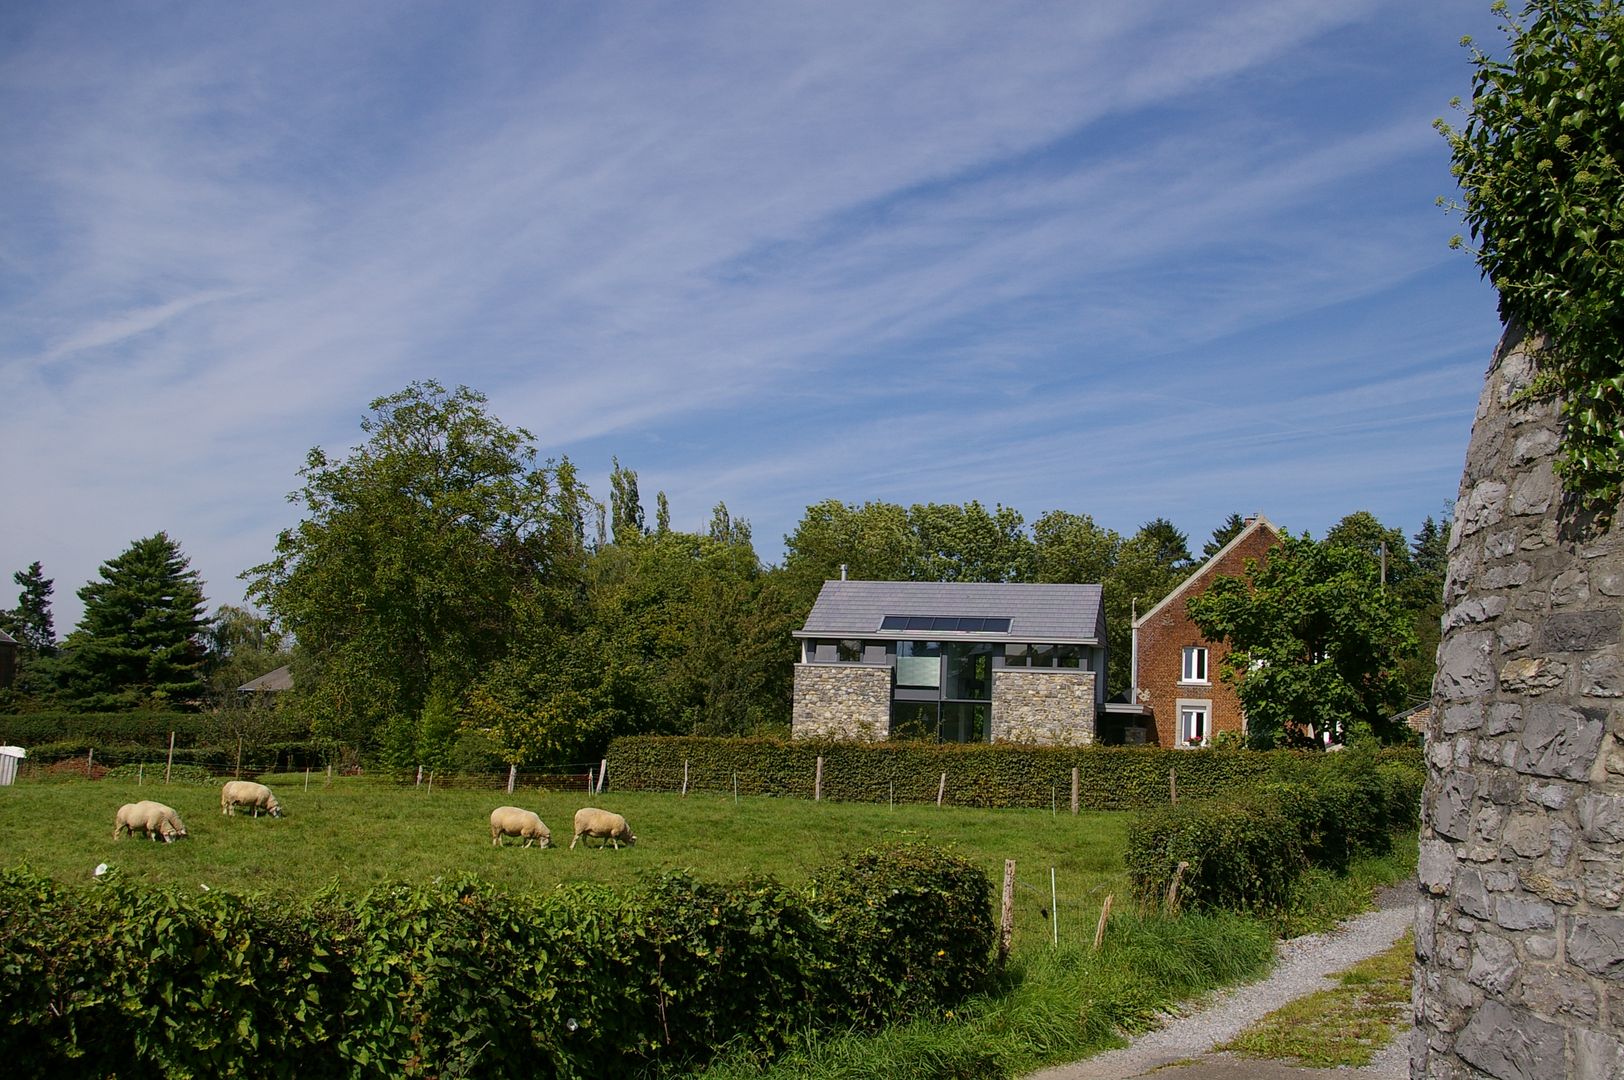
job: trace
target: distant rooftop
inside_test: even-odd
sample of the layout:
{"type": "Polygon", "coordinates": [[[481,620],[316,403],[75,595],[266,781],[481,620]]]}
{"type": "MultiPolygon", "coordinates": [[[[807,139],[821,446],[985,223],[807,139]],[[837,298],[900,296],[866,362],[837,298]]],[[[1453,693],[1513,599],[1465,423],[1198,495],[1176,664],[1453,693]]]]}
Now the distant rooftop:
{"type": "Polygon", "coordinates": [[[864,637],[874,639],[1000,640],[1103,645],[1105,636],[1101,587],[1093,584],[1027,584],[858,581],[826,581],[804,627],[794,635],[801,638],[864,637]],[[921,620],[931,619],[928,630],[921,620]]]}
{"type": "Polygon", "coordinates": [[[238,687],[238,692],[277,692],[291,689],[292,685],[291,670],[289,666],[282,666],[266,674],[256,678],[238,687]]]}

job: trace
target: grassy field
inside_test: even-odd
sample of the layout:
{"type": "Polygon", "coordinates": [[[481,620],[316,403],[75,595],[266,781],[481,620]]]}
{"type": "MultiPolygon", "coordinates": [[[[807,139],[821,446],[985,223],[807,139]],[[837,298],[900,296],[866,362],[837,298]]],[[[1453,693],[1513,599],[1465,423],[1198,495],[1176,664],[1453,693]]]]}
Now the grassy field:
{"type": "Polygon", "coordinates": [[[715,881],[767,876],[796,883],[846,852],[894,841],[925,841],[954,848],[1001,884],[1005,858],[1017,860],[1016,946],[1050,943],[1050,867],[1054,867],[1063,942],[1091,939],[1100,903],[1107,892],[1124,893],[1122,850],[1128,814],[968,809],[912,805],[896,807],[764,798],[605,792],[598,795],[415,788],[356,778],[313,779],[307,793],[301,777],[266,778],[286,810],[282,819],[221,816],[216,786],[134,784],[109,781],[22,784],[0,789],[0,860],[65,880],[86,880],[103,861],[128,878],[159,884],[296,896],[333,884],[351,890],[394,881],[414,883],[468,871],[513,891],[547,889],[565,881],[631,882],[673,868],[715,881]],[[190,836],[173,845],[110,837],[118,806],[149,797],[176,807],[190,836]],[[638,837],[635,848],[568,851],[575,809],[594,804],[625,814],[638,837]],[[554,848],[492,847],[487,829],[490,810],[508,803],[535,810],[553,832],[554,848]]]}

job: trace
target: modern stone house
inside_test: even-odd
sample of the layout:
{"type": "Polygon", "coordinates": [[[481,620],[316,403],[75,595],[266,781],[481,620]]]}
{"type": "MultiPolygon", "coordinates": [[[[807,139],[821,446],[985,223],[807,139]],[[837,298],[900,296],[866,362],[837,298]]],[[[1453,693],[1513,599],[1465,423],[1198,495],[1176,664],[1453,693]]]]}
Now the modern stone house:
{"type": "Polygon", "coordinates": [[[1219,678],[1220,663],[1230,652],[1226,643],[1206,640],[1188,615],[1187,600],[1204,593],[1218,577],[1243,577],[1247,560],[1261,561],[1281,541],[1279,530],[1264,516],[1249,518],[1243,530],[1162,600],[1134,622],[1131,708],[1112,707],[1113,715],[1120,715],[1131,734],[1136,727],[1143,732],[1143,741],[1166,747],[1198,747],[1210,745],[1215,735],[1228,732],[1245,734],[1245,718],[1235,687],[1219,678]]]}
{"type": "Polygon", "coordinates": [[[1097,715],[1104,702],[1106,637],[1100,585],[900,582],[827,580],[802,630],[794,632],[802,652],[795,669],[792,735],[860,739],[917,738],[947,742],[1008,742],[1073,746],[1095,742],[1097,715]]]}

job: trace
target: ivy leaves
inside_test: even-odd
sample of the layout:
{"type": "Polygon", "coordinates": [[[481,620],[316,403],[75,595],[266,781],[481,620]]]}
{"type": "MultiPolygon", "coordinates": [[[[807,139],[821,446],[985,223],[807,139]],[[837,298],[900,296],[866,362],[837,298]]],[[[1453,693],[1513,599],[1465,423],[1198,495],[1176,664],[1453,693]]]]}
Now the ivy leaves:
{"type": "Polygon", "coordinates": [[[1437,124],[1449,143],[1464,202],[1450,207],[1461,213],[1469,228],[1478,264],[1500,293],[1502,314],[1550,336],[1540,359],[1544,388],[1560,395],[1567,425],[1557,471],[1567,488],[1595,510],[1610,511],[1624,492],[1624,287],[1624,149],[1624,7],[1619,0],[1531,0],[1522,18],[1507,16],[1505,3],[1496,3],[1510,40],[1509,59],[1500,62],[1473,48],[1473,93],[1464,127],[1437,124]]]}

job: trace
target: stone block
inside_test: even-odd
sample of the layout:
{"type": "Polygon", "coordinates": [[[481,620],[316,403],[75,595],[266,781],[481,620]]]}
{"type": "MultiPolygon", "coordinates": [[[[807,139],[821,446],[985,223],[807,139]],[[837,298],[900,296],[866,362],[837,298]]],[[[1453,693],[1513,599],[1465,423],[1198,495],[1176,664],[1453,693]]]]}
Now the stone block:
{"type": "Polygon", "coordinates": [[[1572,1080],[1617,1080],[1624,1075],[1624,1044],[1616,1035],[1587,1029],[1581,1029],[1575,1032],[1572,1080]]]}
{"type": "Polygon", "coordinates": [[[1485,713],[1483,705],[1477,702],[1466,702],[1452,705],[1444,709],[1442,715],[1442,732],[1448,736],[1462,732],[1475,730],[1482,726],[1485,713]]]}
{"type": "Polygon", "coordinates": [[[1517,658],[1508,661],[1499,672],[1500,687],[1506,692],[1539,695],[1561,685],[1566,676],[1567,666],[1559,661],[1542,656],[1517,658]]]}
{"type": "Polygon", "coordinates": [[[1555,703],[1529,705],[1515,762],[1518,771],[1526,774],[1586,780],[1596,759],[1603,734],[1603,724],[1579,709],[1555,703]]]}
{"type": "Polygon", "coordinates": [[[1605,909],[1617,909],[1624,900],[1624,867],[1618,857],[1606,855],[1581,858],[1581,869],[1580,878],[1586,899],[1590,904],[1605,909]]]}
{"type": "Polygon", "coordinates": [[[1523,620],[1516,620],[1500,627],[1497,633],[1503,651],[1516,652],[1527,648],[1533,642],[1534,630],[1532,624],[1523,620]]]}
{"type": "Polygon", "coordinates": [[[1561,811],[1568,805],[1570,794],[1569,786],[1560,782],[1539,782],[1531,781],[1526,785],[1525,798],[1530,802],[1548,809],[1561,811]]]}
{"type": "Polygon", "coordinates": [[[1463,530],[1463,538],[1499,523],[1505,517],[1508,488],[1506,484],[1497,480],[1483,480],[1474,485],[1467,497],[1465,506],[1461,510],[1459,521],[1463,530]]]}
{"type": "Polygon", "coordinates": [[[1498,1080],[1565,1080],[1564,1030],[1558,1025],[1539,1019],[1523,1009],[1518,1010],[1489,999],[1485,1001],[1459,1035],[1454,1048],[1461,1059],[1498,1080]]]}
{"type": "Polygon", "coordinates": [[[1458,868],[1454,876],[1453,891],[1459,910],[1465,914],[1478,919],[1493,919],[1493,906],[1482,873],[1475,869],[1463,866],[1458,868]]]}
{"type": "Polygon", "coordinates": [[[1483,554],[1486,559],[1492,560],[1509,556],[1516,551],[1519,543],[1520,533],[1518,528],[1514,527],[1488,533],[1483,542],[1483,554]]]}
{"type": "Polygon", "coordinates": [[[1452,772],[1446,775],[1433,803],[1432,812],[1432,822],[1435,833],[1451,839],[1465,840],[1470,834],[1473,795],[1476,789],[1476,777],[1470,773],[1452,772]]]}
{"type": "Polygon", "coordinates": [[[1509,930],[1548,930],[1555,928],[1555,910],[1549,903],[1538,900],[1526,900],[1508,896],[1501,896],[1496,899],[1495,908],[1496,923],[1502,928],[1509,930]]]}
{"type": "Polygon", "coordinates": [[[1613,567],[1606,567],[1592,574],[1592,583],[1598,592],[1605,596],[1614,597],[1624,596],[1624,571],[1613,567]]]}
{"type": "Polygon", "coordinates": [[[1619,644],[1624,617],[1617,608],[1552,614],[1540,626],[1541,647],[1550,652],[1585,652],[1619,644]]]}
{"type": "Polygon", "coordinates": [[[1559,444],[1557,433],[1548,429],[1537,429],[1519,434],[1513,443],[1512,460],[1513,465],[1525,465],[1537,459],[1553,456],[1559,444]]]}
{"type": "Polygon", "coordinates": [[[1522,939],[1522,943],[1525,954],[1531,959],[1542,960],[1550,960],[1556,957],[1558,950],[1558,938],[1553,934],[1527,934],[1522,939]]]}
{"type": "Polygon", "coordinates": [[[1433,955],[1436,962],[1455,971],[1467,971],[1471,962],[1471,945],[1468,936],[1452,929],[1440,928],[1436,933],[1433,955]]]}
{"type": "Polygon", "coordinates": [[[1435,682],[1438,694],[1446,701],[1458,701],[1478,698],[1494,690],[1494,672],[1491,660],[1493,636],[1490,632],[1459,632],[1444,641],[1439,650],[1439,669],[1435,682]]]}
{"type": "Polygon", "coordinates": [[[1507,610],[1507,599],[1502,596],[1488,596],[1468,599],[1448,610],[1442,618],[1442,630],[1445,634],[1459,626],[1486,622],[1499,617],[1507,610]]]}
{"type": "Polygon", "coordinates": [[[1478,579],[1478,587],[1486,591],[1494,591],[1523,586],[1531,579],[1533,568],[1531,563],[1524,561],[1513,564],[1493,567],[1482,572],[1478,579]]]}
{"type": "Polygon", "coordinates": [[[1583,569],[1573,568],[1556,575],[1551,587],[1551,599],[1554,607],[1563,607],[1581,604],[1588,600],[1590,593],[1588,575],[1583,569]]]}
{"type": "Polygon", "coordinates": [[[1614,651],[1610,649],[1607,653],[1589,656],[1583,659],[1580,666],[1580,691],[1584,696],[1609,699],[1624,697],[1624,665],[1614,651]]]}
{"type": "Polygon", "coordinates": [[[1492,934],[1484,933],[1475,935],[1471,940],[1471,959],[1467,977],[1470,982],[1482,988],[1489,994],[1495,996],[1502,996],[1515,985],[1521,969],[1517,960],[1516,949],[1509,940],[1492,934]]]}
{"type": "Polygon", "coordinates": [[[1522,971],[1516,1000],[1523,1004],[1533,1012],[1548,1019],[1570,1017],[1581,1023],[1592,1023],[1600,1018],[1601,1003],[1595,992],[1583,980],[1572,978],[1572,973],[1543,966],[1526,968],[1522,971]]]}
{"type": "Polygon", "coordinates": [[[1588,842],[1601,844],[1624,843],[1624,795],[1588,794],[1579,800],[1578,815],[1582,834],[1588,842]]]}
{"type": "Polygon", "coordinates": [[[1527,813],[1513,815],[1505,831],[1504,837],[1507,844],[1516,854],[1526,859],[1534,859],[1545,855],[1551,849],[1550,837],[1545,820],[1542,815],[1527,813]]]}
{"type": "Polygon", "coordinates": [[[1422,887],[1433,895],[1443,895],[1449,893],[1456,863],[1456,859],[1451,845],[1444,841],[1424,839],[1420,843],[1418,862],[1418,879],[1422,887]]]}
{"type": "Polygon", "coordinates": [[[1575,915],[1570,919],[1566,942],[1566,956],[1570,963],[1589,973],[1612,980],[1624,982],[1624,917],[1605,915],[1575,915]]]}
{"type": "Polygon", "coordinates": [[[1526,869],[1520,874],[1520,883],[1526,891],[1558,905],[1569,906],[1576,904],[1580,900],[1581,895],[1578,885],[1570,880],[1555,878],[1542,870],[1526,869]]]}
{"type": "Polygon", "coordinates": [[[1511,484],[1508,508],[1511,515],[1520,516],[1545,513],[1550,507],[1558,491],[1558,484],[1551,467],[1547,464],[1524,473],[1516,478],[1511,484]]]}

